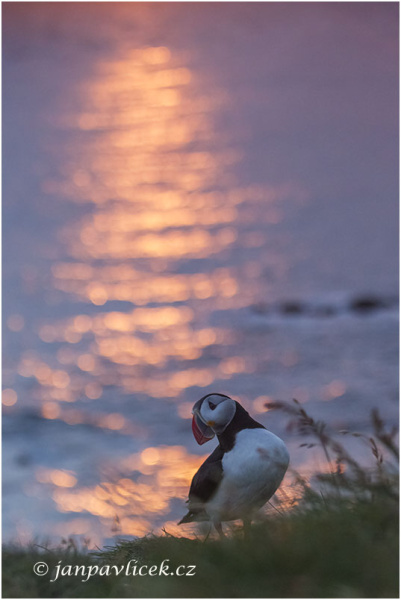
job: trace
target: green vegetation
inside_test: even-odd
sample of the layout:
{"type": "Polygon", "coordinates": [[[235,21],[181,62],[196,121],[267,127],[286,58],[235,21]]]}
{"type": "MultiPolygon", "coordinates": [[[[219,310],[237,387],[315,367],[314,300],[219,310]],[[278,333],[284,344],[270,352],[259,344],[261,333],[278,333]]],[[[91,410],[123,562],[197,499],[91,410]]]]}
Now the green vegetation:
{"type": "Polygon", "coordinates": [[[396,462],[398,451],[394,443],[395,431],[387,432],[377,413],[373,414],[373,435],[368,437],[343,431],[343,435],[356,435],[367,443],[374,463],[371,468],[362,467],[351,457],[323,423],[315,422],[296,401],[293,405],[277,403],[273,406],[291,414],[291,425],[303,434],[315,437],[310,443],[320,443],[333,471],[319,476],[310,484],[299,478],[298,483],[302,492],[298,500],[291,509],[278,506],[266,520],[255,525],[245,537],[242,529],[233,529],[231,534],[222,540],[177,538],[167,534],[160,537],[151,536],[131,541],[121,541],[96,553],[89,553],[78,549],[73,542],[63,549],[49,550],[33,546],[26,548],[6,548],[3,552],[3,597],[67,597],[71,598],[102,597],[345,597],[398,597],[398,490],[396,462]],[[104,576],[98,573],[82,583],[87,575],[60,577],[52,583],[58,563],[106,569],[112,565],[119,568],[131,562],[130,571],[143,565],[161,565],[167,558],[170,572],[182,565],[195,565],[195,576],[134,576],[125,574],[104,576]],[[34,574],[32,568],[39,561],[47,562],[50,569],[48,575],[40,577],[34,574]]]}

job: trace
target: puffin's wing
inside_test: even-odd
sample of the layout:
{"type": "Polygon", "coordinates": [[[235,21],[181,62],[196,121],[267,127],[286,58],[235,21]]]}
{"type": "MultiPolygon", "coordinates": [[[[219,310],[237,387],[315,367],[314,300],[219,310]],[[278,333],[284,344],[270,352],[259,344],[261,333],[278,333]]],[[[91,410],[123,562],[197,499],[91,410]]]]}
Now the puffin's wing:
{"type": "Polygon", "coordinates": [[[223,470],[222,465],[223,451],[219,445],[202,465],[194,476],[190,487],[188,512],[178,524],[182,523],[200,520],[209,520],[204,510],[204,504],[213,496],[220,484],[223,477],[223,470]]]}
{"type": "Polygon", "coordinates": [[[222,460],[224,454],[219,445],[201,466],[193,478],[189,493],[189,503],[192,504],[192,501],[206,503],[213,495],[217,489],[222,479],[223,475],[222,460]]]}

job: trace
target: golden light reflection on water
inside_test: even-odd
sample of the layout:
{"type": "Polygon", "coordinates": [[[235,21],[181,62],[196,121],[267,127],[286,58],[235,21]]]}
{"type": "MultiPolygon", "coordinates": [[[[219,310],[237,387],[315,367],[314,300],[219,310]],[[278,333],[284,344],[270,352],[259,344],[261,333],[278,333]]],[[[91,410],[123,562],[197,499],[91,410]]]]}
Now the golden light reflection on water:
{"type": "MultiPolygon", "coordinates": [[[[163,400],[176,401],[172,418],[177,422],[191,418],[192,402],[183,401],[185,392],[193,386],[203,388],[255,370],[254,359],[237,346],[235,332],[227,326],[211,324],[213,311],[243,308],[253,303],[264,267],[280,272],[285,268],[278,254],[259,252],[266,242],[265,230],[254,230],[262,223],[273,226],[281,220],[280,200],[297,193],[292,187],[237,186],[232,168],[241,157],[215,129],[215,117],[227,98],[211,86],[206,89],[196,74],[166,47],[147,47],[98,63],[92,78],[83,83],[79,92],[81,111],[59,113],[53,125],[72,134],[59,163],[59,176],[42,180],[42,191],[49,196],[88,206],[84,216],[66,223],[58,233],[64,250],[51,266],[51,288],[73,303],[80,302],[80,309],[68,318],[50,319],[37,323],[36,335],[50,351],[24,351],[18,367],[18,375],[37,382],[31,393],[45,419],[62,421],[71,426],[86,425],[130,436],[144,444],[149,433],[132,411],[129,417],[119,408],[118,399],[123,394],[163,400]],[[117,404],[97,408],[113,385],[117,404]],[[127,302],[129,307],[114,304],[110,310],[108,302],[127,302]],[[249,258],[232,258],[238,256],[249,251],[249,258]],[[201,261],[211,261],[206,269],[201,261]]],[[[60,513],[87,513],[98,518],[104,537],[109,535],[116,517],[121,534],[144,535],[169,513],[172,498],[185,499],[192,476],[204,458],[189,454],[183,446],[148,447],[119,461],[100,484],[84,486],[76,472],[41,468],[36,472],[37,485],[52,486],[52,497],[60,513]]],[[[100,538],[87,519],[74,519],[74,531],[100,538]]],[[[25,328],[24,318],[16,313],[7,320],[8,329],[17,333],[25,328]]],[[[17,401],[16,393],[8,388],[3,394],[3,404],[11,408],[17,401]]],[[[299,359],[291,352],[282,359],[288,367],[299,359]]],[[[254,401],[255,412],[261,412],[265,395],[254,401]]],[[[183,533],[172,520],[167,522],[171,533],[183,533]]],[[[64,522],[57,531],[67,533],[69,528],[64,522]]],[[[340,389],[331,385],[331,395],[340,389]]]]}
{"type": "Polygon", "coordinates": [[[14,389],[7,388],[2,390],[2,402],[3,406],[8,406],[6,407],[14,406],[16,403],[18,398],[16,393],[14,389]]]}
{"type": "Polygon", "coordinates": [[[156,517],[168,513],[173,498],[185,499],[192,476],[205,457],[190,455],[183,446],[148,447],[143,451],[128,456],[113,466],[114,476],[110,474],[105,481],[91,487],[72,488],[67,480],[54,481],[55,473],[45,471],[37,475],[38,480],[53,484],[54,488],[52,495],[59,511],[67,513],[88,513],[100,517],[104,529],[109,528],[109,534],[117,517],[119,525],[119,534],[143,535],[149,532],[156,517]],[[114,474],[121,472],[120,476],[114,474]]]}
{"type": "Polygon", "coordinates": [[[79,297],[87,299],[95,305],[103,305],[109,300],[116,300],[132,302],[138,305],[142,305],[152,302],[172,302],[211,298],[217,300],[234,298],[239,289],[238,282],[227,267],[215,269],[207,275],[203,274],[177,275],[153,273],[157,265],[150,264],[150,272],[136,270],[126,265],[109,268],[87,269],[87,265],[58,263],[53,269],[55,288],[64,292],[73,293],[79,297]]]}
{"type": "MultiPolygon", "coordinates": [[[[231,169],[239,155],[216,137],[213,120],[225,97],[214,89],[206,94],[189,68],[183,67],[167,48],[148,48],[133,51],[114,61],[105,61],[98,65],[94,78],[81,88],[83,113],[60,116],[56,125],[85,131],[64,160],[61,179],[43,181],[44,193],[61,195],[75,202],[94,203],[97,208],[77,223],[67,224],[60,235],[74,261],[55,263],[52,270],[55,288],[87,300],[96,305],[103,305],[109,300],[122,300],[141,305],[151,302],[169,302],[213,298],[215,303],[222,298],[222,307],[241,302],[246,304],[249,298],[235,298],[239,288],[236,274],[232,268],[216,268],[202,274],[174,274],[174,261],[212,257],[231,247],[238,239],[238,206],[249,201],[263,201],[263,219],[274,223],[280,219],[277,202],[289,192],[283,188],[265,189],[255,186],[242,189],[234,184],[231,169]],[[164,58],[156,62],[149,61],[148,52],[164,58]],[[99,260],[108,262],[98,265],[99,260]]],[[[264,245],[261,232],[243,238],[242,243],[247,247],[264,245]]]]}

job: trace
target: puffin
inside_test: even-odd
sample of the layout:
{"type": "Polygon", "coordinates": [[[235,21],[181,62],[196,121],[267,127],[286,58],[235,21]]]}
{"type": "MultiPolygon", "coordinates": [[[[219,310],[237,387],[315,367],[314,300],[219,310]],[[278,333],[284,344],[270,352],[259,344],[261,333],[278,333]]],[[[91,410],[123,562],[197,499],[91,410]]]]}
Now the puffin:
{"type": "Polygon", "coordinates": [[[193,407],[192,432],[198,444],[202,445],[217,436],[219,444],[194,475],[189,492],[187,514],[179,521],[178,525],[191,522],[208,521],[212,523],[220,535],[224,536],[221,522],[242,519],[246,532],[255,513],[273,496],[283,479],[289,465],[289,453],[283,441],[250,416],[240,403],[222,393],[210,393],[198,400],[193,407]]]}

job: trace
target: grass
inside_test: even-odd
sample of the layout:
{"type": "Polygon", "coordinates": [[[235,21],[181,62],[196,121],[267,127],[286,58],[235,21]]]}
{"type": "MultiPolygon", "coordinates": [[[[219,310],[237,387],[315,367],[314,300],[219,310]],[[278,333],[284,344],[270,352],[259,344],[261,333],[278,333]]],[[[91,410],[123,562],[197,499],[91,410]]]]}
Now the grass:
{"type": "Polygon", "coordinates": [[[119,542],[96,553],[89,553],[72,542],[56,549],[45,549],[31,545],[25,548],[7,548],[3,550],[3,597],[74,598],[103,597],[126,598],[155,597],[296,597],[300,598],[327,597],[399,597],[398,579],[398,482],[396,464],[398,453],[395,443],[395,431],[386,431],[378,414],[374,412],[372,420],[373,433],[370,437],[345,431],[340,434],[360,437],[372,458],[372,467],[363,467],[350,456],[334,434],[322,423],[314,421],[297,402],[291,404],[277,403],[272,407],[290,414],[290,427],[308,437],[308,445],[320,444],[331,468],[329,473],[317,475],[311,484],[298,477],[298,485],[302,492],[292,509],[274,511],[263,521],[254,526],[246,538],[239,528],[225,539],[204,541],[179,538],[167,534],[119,542]],[[119,568],[132,560],[131,566],[160,565],[166,558],[171,572],[181,565],[195,565],[195,576],[165,576],[95,575],[83,583],[83,575],[60,577],[51,584],[58,563],[106,569],[112,565],[119,568]],[[34,575],[32,568],[39,560],[49,563],[49,575],[41,577],[34,575]]]}

